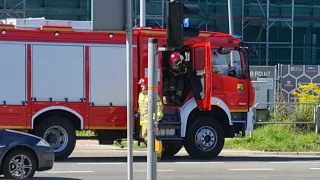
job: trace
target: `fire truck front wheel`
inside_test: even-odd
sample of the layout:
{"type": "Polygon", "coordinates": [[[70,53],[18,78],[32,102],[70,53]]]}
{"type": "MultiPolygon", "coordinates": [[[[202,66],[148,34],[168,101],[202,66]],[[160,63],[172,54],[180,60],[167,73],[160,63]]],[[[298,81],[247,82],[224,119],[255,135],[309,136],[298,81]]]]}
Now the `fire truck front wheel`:
{"type": "Polygon", "coordinates": [[[34,131],[35,132],[34,134],[45,139],[51,146],[55,154],[55,160],[60,161],[67,159],[68,157],[73,151],[75,147],[76,141],[76,137],[75,130],[72,124],[66,119],[62,117],[58,116],[51,116],[46,118],[36,127],[34,131]]]}
{"type": "Polygon", "coordinates": [[[171,158],[181,150],[183,145],[181,142],[163,142],[163,145],[164,151],[162,155],[163,158],[171,158]]]}
{"type": "Polygon", "coordinates": [[[214,119],[210,117],[204,117],[198,117],[196,121],[191,124],[188,128],[186,138],[184,141],[184,144],[185,148],[188,153],[192,158],[201,159],[212,159],[218,156],[223,148],[224,144],[225,138],[224,132],[220,124],[214,119]]]}

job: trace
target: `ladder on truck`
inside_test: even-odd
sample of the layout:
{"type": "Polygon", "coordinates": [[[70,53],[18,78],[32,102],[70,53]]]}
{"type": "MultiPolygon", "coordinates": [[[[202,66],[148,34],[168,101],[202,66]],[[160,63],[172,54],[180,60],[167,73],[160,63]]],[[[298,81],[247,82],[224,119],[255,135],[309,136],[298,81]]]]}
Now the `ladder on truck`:
{"type": "Polygon", "coordinates": [[[10,24],[14,25],[17,29],[38,29],[42,27],[43,25],[58,26],[68,26],[72,27],[75,31],[91,31],[92,29],[92,22],[90,21],[81,21],[61,20],[47,20],[43,17],[41,18],[25,18],[27,19],[19,18],[8,18],[0,20],[1,23],[6,24],[10,24]]]}

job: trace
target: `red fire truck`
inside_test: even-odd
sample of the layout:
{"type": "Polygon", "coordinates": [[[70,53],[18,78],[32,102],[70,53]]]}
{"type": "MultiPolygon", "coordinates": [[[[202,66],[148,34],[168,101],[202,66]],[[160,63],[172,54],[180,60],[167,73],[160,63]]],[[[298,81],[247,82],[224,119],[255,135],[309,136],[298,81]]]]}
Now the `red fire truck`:
{"type": "MultiPolygon", "coordinates": [[[[64,25],[51,25],[46,20],[43,26],[20,26],[6,22],[0,25],[0,47],[1,57],[0,66],[0,128],[23,130],[46,139],[54,149],[57,160],[66,159],[74,149],[76,141],[75,130],[96,130],[100,144],[113,143],[114,140],[126,137],[126,36],[126,32],[96,32],[64,25]]],[[[252,115],[251,107],[254,101],[254,93],[249,75],[249,52],[247,47],[242,45],[240,39],[225,33],[201,31],[200,35],[185,42],[185,46],[180,51],[186,58],[188,65],[188,72],[185,78],[184,99],[182,104],[164,104],[164,121],[158,133],[158,138],[163,140],[165,148],[164,156],[173,156],[184,146],[189,155],[194,158],[215,158],[223,149],[225,138],[245,136],[244,131],[252,125],[252,115]]],[[[140,78],[147,76],[147,46],[148,38],[153,37],[159,39],[159,46],[165,46],[166,40],[166,29],[142,28],[135,28],[133,34],[133,114],[136,114],[138,104],[137,100],[140,89],[137,83],[140,78]]],[[[159,97],[163,97],[165,71],[168,65],[168,58],[162,58],[162,53],[159,53],[159,67],[158,71],[159,89],[159,97]]],[[[134,115],[133,119],[135,139],[139,137],[139,116],[134,115]]]]}

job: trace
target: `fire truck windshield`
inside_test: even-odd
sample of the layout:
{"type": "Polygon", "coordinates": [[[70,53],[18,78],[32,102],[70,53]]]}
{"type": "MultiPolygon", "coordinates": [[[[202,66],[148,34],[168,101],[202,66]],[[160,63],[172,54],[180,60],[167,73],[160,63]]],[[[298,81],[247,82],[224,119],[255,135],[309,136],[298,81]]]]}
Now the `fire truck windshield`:
{"type": "Polygon", "coordinates": [[[242,69],[242,63],[240,54],[238,50],[233,50],[228,54],[219,54],[217,50],[218,49],[212,49],[212,68],[214,73],[227,76],[232,76],[237,78],[241,78],[243,74],[242,69]],[[231,67],[231,57],[233,57],[233,64],[231,67]]]}

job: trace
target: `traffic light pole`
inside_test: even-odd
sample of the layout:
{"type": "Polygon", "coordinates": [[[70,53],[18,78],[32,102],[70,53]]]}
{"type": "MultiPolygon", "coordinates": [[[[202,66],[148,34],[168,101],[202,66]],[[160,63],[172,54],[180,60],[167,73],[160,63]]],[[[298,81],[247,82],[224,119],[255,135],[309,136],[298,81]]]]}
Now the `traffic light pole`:
{"type": "Polygon", "coordinates": [[[155,137],[154,122],[156,121],[157,117],[157,108],[158,86],[158,39],[153,38],[149,38],[148,41],[148,103],[148,123],[147,156],[147,180],[156,180],[157,178],[157,156],[155,150],[155,137]]]}
{"type": "MultiPolygon", "coordinates": [[[[145,27],[146,25],[146,0],[140,0],[140,27],[145,27]]],[[[127,12],[129,12],[133,11],[131,10],[129,11],[127,12]]]]}
{"type": "MultiPolygon", "coordinates": [[[[133,77],[132,72],[132,13],[127,13],[126,21],[127,25],[126,34],[126,58],[127,70],[126,68],[127,74],[127,176],[128,180],[133,180],[133,136],[132,119],[133,115],[132,110],[133,97],[132,78],[133,77]]],[[[132,2],[131,0],[127,0],[126,10],[127,12],[131,12],[132,6],[132,2]]]]}
{"type": "Polygon", "coordinates": [[[233,32],[233,13],[232,4],[232,0],[228,0],[228,13],[229,27],[229,32],[232,36],[233,32]]]}
{"type": "MultiPolygon", "coordinates": [[[[228,0],[228,11],[229,27],[229,34],[233,35],[233,11],[232,4],[232,0],[228,0]]],[[[233,66],[233,52],[231,52],[231,56],[230,61],[231,61],[230,65],[233,66]]]]}

